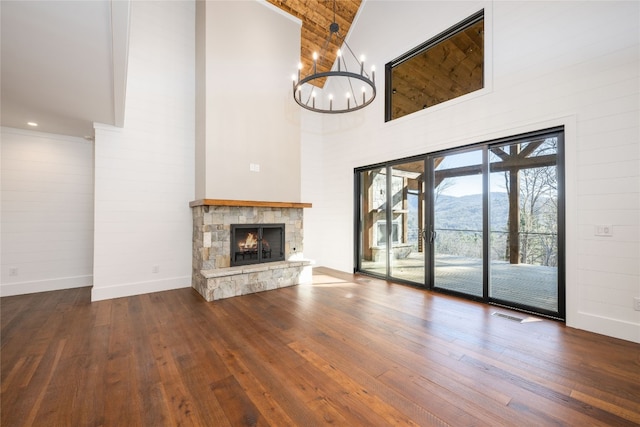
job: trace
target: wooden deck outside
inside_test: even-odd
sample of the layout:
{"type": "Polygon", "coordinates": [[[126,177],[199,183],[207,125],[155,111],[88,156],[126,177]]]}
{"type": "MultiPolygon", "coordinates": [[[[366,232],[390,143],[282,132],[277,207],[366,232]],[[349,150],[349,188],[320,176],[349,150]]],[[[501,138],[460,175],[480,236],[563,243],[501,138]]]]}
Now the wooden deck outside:
{"type": "MultiPolygon", "coordinates": [[[[507,262],[493,262],[491,268],[490,293],[492,297],[506,301],[516,302],[554,312],[558,312],[557,268],[524,264],[511,264],[507,262]]],[[[445,255],[441,255],[436,258],[435,274],[437,287],[476,296],[482,296],[482,260],[477,258],[468,258],[445,255]]],[[[410,256],[404,259],[397,259],[393,261],[392,277],[423,284],[425,279],[424,254],[413,252],[410,256]]],[[[382,275],[386,275],[386,269],[384,263],[365,262],[363,266],[365,270],[382,275]]]]}
{"type": "Polygon", "coordinates": [[[543,426],[551,425],[630,426],[640,424],[640,345],[565,327],[562,323],[548,320],[525,323],[491,315],[497,310],[508,315],[510,311],[363,276],[355,276],[317,268],[313,283],[207,303],[190,288],[90,303],[90,288],[1,298],[1,426],[314,426],[331,424],[341,426],[543,426]]]}

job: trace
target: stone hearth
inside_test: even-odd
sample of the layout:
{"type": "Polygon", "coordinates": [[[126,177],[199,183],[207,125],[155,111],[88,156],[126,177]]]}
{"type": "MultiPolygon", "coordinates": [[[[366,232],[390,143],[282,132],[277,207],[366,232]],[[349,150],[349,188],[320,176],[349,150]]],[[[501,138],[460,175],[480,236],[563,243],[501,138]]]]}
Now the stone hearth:
{"type": "Polygon", "coordinates": [[[242,295],[310,282],[311,278],[311,261],[303,259],[303,208],[311,208],[310,203],[261,202],[205,199],[191,202],[193,221],[193,237],[192,286],[208,301],[242,295]],[[272,224],[281,223],[285,224],[285,261],[271,262],[252,265],[231,267],[230,256],[231,224],[272,224]]]}

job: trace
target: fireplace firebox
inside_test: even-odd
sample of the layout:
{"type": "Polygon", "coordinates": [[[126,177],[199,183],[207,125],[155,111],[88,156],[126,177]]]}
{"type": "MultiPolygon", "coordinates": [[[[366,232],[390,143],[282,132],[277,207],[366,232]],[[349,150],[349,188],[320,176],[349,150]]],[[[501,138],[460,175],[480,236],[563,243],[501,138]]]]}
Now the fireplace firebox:
{"type": "Polygon", "coordinates": [[[230,265],[235,266],[280,261],[284,261],[285,235],[285,224],[231,224],[231,238],[230,265]]]}

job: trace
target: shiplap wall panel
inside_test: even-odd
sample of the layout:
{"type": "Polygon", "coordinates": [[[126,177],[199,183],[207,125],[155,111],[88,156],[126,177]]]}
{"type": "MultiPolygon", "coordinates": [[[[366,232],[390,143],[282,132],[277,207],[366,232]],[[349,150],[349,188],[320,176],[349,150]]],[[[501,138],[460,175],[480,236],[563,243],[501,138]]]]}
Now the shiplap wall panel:
{"type": "Polygon", "coordinates": [[[0,295],[5,296],[92,285],[93,239],[93,143],[80,138],[7,128],[2,128],[0,150],[2,155],[1,178],[2,197],[1,210],[1,274],[0,295]]]}
{"type": "Polygon", "coordinates": [[[94,286],[91,299],[96,300],[191,286],[191,251],[192,221],[189,203],[194,197],[195,85],[195,2],[132,2],[130,43],[124,128],[96,125],[96,166],[94,286]],[[153,272],[156,265],[159,272],[153,272]]]}
{"type": "MultiPolygon", "coordinates": [[[[633,297],[640,297],[640,275],[637,268],[640,239],[640,4],[636,2],[591,2],[587,1],[547,2],[449,2],[367,1],[352,27],[349,42],[354,51],[366,50],[368,61],[382,70],[385,63],[480,9],[485,8],[485,89],[388,123],[383,123],[384,111],[383,78],[378,79],[379,97],[369,108],[345,117],[326,116],[317,118],[324,130],[321,181],[322,197],[316,196],[313,206],[324,205],[323,216],[317,223],[305,225],[323,233],[306,233],[315,239],[304,244],[311,252],[316,245],[331,249],[322,251],[317,263],[345,271],[353,269],[353,168],[404,157],[432,152],[559,125],[565,126],[566,149],[567,255],[567,325],[640,342],[640,312],[633,310],[633,297]],[[613,237],[601,237],[593,235],[597,224],[613,225],[613,237]]],[[[308,184],[306,191],[319,192],[308,184]]]]}

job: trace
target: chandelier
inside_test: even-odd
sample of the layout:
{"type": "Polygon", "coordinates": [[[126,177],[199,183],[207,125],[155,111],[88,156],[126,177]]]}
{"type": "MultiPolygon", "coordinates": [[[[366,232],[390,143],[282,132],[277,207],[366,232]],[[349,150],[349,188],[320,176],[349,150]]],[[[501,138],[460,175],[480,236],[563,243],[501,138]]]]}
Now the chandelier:
{"type": "Polygon", "coordinates": [[[376,96],[375,77],[375,70],[372,66],[370,75],[364,70],[364,57],[358,59],[339,31],[339,27],[335,15],[335,0],[334,1],[333,10],[334,14],[333,21],[329,27],[329,34],[326,39],[320,53],[313,52],[313,64],[311,73],[305,76],[302,73],[302,63],[299,64],[297,76],[293,75],[293,98],[301,107],[314,112],[335,114],[355,111],[363,108],[370,104],[376,96]],[[336,62],[331,70],[323,72],[317,72],[318,60],[324,56],[333,37],[344,46],[351,59],[347,61],[341,49],[337,51],[336,62]],[[340,88],[345,95],[334,97],[333,93],[329,93],[325,100],[316,99],[318,95],[316,88],[321,87],[327,78],[331,78],[331,86],[340,88]],[[359,68],[359,73],[348,70],[348,62],[355,68],[359,68]]]}

